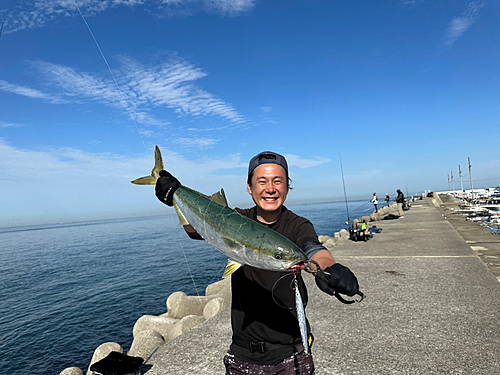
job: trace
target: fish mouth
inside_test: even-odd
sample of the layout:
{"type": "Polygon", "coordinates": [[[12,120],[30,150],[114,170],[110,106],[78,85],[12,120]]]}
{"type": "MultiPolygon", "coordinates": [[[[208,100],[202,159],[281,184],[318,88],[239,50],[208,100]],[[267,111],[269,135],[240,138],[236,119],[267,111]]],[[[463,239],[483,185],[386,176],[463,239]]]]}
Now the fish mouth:
{"type": "Polygon", "coordinates": [[[299,270],[303,269],[306,264],[307,266],[308,261],[298,260],[293,262],[286,268],[287,272],[289,270],[299,270]]]}

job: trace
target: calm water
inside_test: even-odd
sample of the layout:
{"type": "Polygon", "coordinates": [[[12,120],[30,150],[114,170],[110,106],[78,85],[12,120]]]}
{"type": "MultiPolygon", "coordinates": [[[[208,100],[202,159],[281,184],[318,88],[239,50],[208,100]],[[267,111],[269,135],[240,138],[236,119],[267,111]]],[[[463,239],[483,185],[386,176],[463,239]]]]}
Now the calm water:
{"type": "MultiPolygon", "coordinates": [[[[132,328],[137,319],[145,314],[158,315],[166,312],[166,300],[171,293],[181,290],[190,295],[203,294],[207,285],[220,280],[227,258],[204,242],[190,240],[179,225],[175,215],[166,215],[140,218],[9,228],[0,228],[0,373],[12,375],[43,374],[59,374],[65,367],[78,366],[85,372],[95,349],[106,341],[118,342],[127,351],[132,343],[132,328]]],[[[292,211],[311,220],[319,235],[330,235],[346,226],[345,202],[288,206],[292,211]]],[[[365,202],[349,203],[350,217],[354,218],[372,213],[372,205],[365,202]]]]}

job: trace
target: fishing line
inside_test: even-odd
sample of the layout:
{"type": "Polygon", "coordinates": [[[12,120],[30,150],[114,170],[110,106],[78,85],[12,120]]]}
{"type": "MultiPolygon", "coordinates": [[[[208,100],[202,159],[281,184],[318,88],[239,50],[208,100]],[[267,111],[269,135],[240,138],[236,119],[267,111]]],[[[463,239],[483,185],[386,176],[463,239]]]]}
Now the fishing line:
{"type": "MultiPolygon", "coordinates": [[[[182,242],[179,235],[178,236],[179,232],[177,231],[176,230],[177,236],[177,238],[179,242],[179,245],[182,251],[184,258],[188,271],[193,283],[197,296],[200,297],[199,300],[201,306],[203,309],[203,305],[202,303],[200,294],[196,285],[196,283],[193,275],[189,266],[189,264],[187,258],[186,253],[182,244],[182,242]]],[[[174,225],[175,226],[176,225],[173,218],[171,217],[172,222],[174,225]]]]}
{"type": "MultiPolygon", "coordinates": [[[[285,306],[280,303],[276,300],[274,292],[275,288],[279,282],[288,276],[292,276],[292,281],[291,279],[290,286],[289,284],[291,290],[295,290],[295,284],[296,280],[293,276],[294,276],[294,272],[290,272],[283,275],[274,283],[271,291],[271,295],[274,302],[280,307],[284,309],[291,310],[295,309],[296,307],[297,306],[288,307],[290,306],[285,306]]],[[[304,304],[304,308],[308,305],[306,304],[308,303],[304,304]]]]}
{"type": "Polygon", "coordinates": [[[346,191],[344,177],[343,169],[342,164],[341,153],[339,152],[340,165],[341,169],[342,179],[344,192],[346,208],[348,222],[347,222],[350,228],[350,220],[348,207],[346,191]]]}
{"type": "Polygon", "coordinates": [[[138,128],[134,115],[130,109],[130,107],[115,77],[105,56],[101,49],[99,44],[91,29],[82,13],[75,0],[73,0],[74,4],[94,41],[107,67],[120,94],[121,98],[125,104],[126,109],[128,112],[135,126],[137,132],[147,152],[147,148],[138,128]]]}

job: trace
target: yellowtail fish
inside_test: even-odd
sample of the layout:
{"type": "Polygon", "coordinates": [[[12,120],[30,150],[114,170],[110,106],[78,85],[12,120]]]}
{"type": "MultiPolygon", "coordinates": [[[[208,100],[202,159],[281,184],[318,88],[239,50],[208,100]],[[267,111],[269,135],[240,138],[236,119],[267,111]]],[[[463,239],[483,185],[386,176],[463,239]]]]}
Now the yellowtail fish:
{"type": "MultiPolygon", "coordinates": [[[[293,266],[306,265],[308,258],[298,246],[285,237],[269,228],[241,215],[229,207],[223,189],[209,197],[182,185],[174,192],[173,203],[182,225],[190,225],[213,247],[230,258],[223,277],[227,277],[243,264],[263,269],[281,271],[288,270],[293,266]]],[[[161,154],[157,145],[155,151],[155,165],[150,175],[131,182],[140,185],[154,185],[159,177],[159,172],[164,169],[161,154]]]]}

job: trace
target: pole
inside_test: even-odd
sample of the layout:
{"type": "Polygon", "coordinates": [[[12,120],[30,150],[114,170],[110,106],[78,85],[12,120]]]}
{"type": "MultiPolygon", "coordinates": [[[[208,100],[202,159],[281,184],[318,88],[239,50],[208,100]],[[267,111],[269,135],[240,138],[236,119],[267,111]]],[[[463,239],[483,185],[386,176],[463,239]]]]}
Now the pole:
{"type": "Polygon", "coordinates": [[[454,182],[453,177],[453,173],[451,170],[451,178],[453,193],[454,191],[454,182]]]}
{"type": "Polygon", "coordinates": [[[448,175],[448,191],[452,190],[451,189],[450,180],[450,176],[448,173],[447,177],[448,175]]]}
{"type": "Polygon", "coordinates": [[[461,186],[461,191],[463,194],[464,190],[463,187],[462,174],[461,170],[460,165],[458,165],[459,169],[459,173],[461,186]]]}
{"type": "Polygon", "coordinates": [[[470,157],[468,157],[469,173],[470,176],[471,190],[472,199],[474,199],[473,184],[472,176],[471,171],[470,157]]]}

